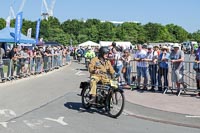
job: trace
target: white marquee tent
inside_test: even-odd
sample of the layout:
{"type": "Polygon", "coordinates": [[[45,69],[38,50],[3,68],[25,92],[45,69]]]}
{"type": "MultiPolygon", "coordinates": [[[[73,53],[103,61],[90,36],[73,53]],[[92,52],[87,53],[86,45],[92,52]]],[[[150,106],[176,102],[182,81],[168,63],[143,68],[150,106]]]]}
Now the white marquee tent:
{"type": "Polygon", "coordinates": [[[99,48],[100,44],[90,41],[86,41],[86,42],[80,44],[77,46],[88,47],[89,46],[94,47],[98,46],[99,48]]]}

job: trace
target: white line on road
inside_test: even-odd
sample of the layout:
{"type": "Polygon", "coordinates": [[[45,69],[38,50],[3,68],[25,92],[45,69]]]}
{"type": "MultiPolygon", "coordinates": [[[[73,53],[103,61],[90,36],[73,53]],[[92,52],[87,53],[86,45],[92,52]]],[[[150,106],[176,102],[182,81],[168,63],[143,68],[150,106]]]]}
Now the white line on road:
{"type": "Polygon", "coordinates": [[[64,117],[59,117],[58,119],[46,118],[44,119],[52,121],[57,122],[62,125],[64,126],[69,124],[65,122],[64,121],[64,117]]]}
{"type": "Polygon", "coordinates": [[[187,115],[184,117],[189,118],[200,118],[200,116],[195,116],[187,115]]]}
{"type": "Polygon", "coordinates": [[[7,126],[8,122],[0,122],[0,126],[1,125],[5,128],[9,127],[7,126]]]}
{"type": "Polygon", "coordinates": [[[82,75],[86,75],[81,72],[83,71],[79,71],[74,74],[80,76],[82,75]]]}
{"type": "Polygon", "coordinates": [[[26,125],[32,129],[35,129],[40,126],[44,123],[42,120],[35,120],[35,122],[27,120],[23,120],[23,121],[26,125]]]}
{"type": "Polygon", "coordinates": [[[5,117],[16,117],[17,116],[15,112],[13,110],[7,109],[4,109],[0,110],[0,115],[3,115],[5,117]]]}
{"type": "Polygon", "coordinates": [[[129,111],[124,109],[122,114],[127,115],[135,115],[133,113],[129,111]]]}

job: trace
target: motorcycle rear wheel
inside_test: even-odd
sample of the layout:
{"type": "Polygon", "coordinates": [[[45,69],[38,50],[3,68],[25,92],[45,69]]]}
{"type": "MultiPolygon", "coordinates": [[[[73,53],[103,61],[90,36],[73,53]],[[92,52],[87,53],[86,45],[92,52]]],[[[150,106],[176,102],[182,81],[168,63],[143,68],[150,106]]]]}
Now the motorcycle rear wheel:
{"type": "Polygon", "coordinates": [[[82,91],[82,99],[81,97],[82,101],[82,105],[85,109],[89,109],[91,106],[90,102],[89,104],[90,97],[90,93],[89,95],[90,89],[88,85],[87,87],[85,87],[82,91]]]}

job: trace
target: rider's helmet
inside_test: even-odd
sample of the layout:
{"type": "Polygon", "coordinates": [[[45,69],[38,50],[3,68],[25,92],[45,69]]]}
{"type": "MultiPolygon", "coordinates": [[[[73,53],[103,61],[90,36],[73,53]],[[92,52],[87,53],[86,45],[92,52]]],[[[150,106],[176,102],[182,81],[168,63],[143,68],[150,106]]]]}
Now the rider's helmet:
{"type": "Polygon", "coordinates": [[[91,50],[91,46],[88,46],[88,50],[91,50]]]}
{"type": "Polygon", "coordinates": [[[105,55],[103,54],[108,54],[109,52],[109,51],[108,47],[104,46],[100,48],[99,51],[99,56],[102,57],[105,55]]]}

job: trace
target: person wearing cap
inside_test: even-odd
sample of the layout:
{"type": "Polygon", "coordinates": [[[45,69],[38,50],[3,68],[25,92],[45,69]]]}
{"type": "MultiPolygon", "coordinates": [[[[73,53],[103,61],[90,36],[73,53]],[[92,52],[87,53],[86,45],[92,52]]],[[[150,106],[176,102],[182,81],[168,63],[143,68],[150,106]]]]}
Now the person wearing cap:
{"type": "Polygon", "coordinates": [[[143,50],[147,51],[148,52],[147,48],[148,50],[148,48],[147,44],[143,44],[142,46],[143,50]]]}
{"type": "Polygon", "coordinates": [[[162,51],[158,58],[158,91],[162,92],[163,90],[162,82],[161,80],[163,76],[164,78],[164,90],[167,89],[168,85],[168,62],[170,58],[170,54],[168,53],[168,49],[169,50],[167,46],[163,46],[161,49],[162,51]]]}
{"type": "Polygon", "coordinates": [[[176,84],[177,90],[177,94],[178,96],[181,92],[180,85],[182,84],[185,89],[185,87],[183,79],[183,75],[184,67],[183,63],[184,59],[184,53],[183,51],[179,49],[179,46],[176,42],[173,46],[174,50],[171,52],[170,56],[172,67],[172,72],[171,74],[172,78],[172,82],[175,82],[176,84]]]}
{"type": "Polygon", "coordinates": [[[157,52],[153,50],[153,46],[151,45],[150,44],[147,48],[148,50],[146,59],[143,59],[143,61],[147,61],[149,65],[148,68],[151,81],[151,87],[150,91],[154,91],[153,92],[156,90],[154,89],[156,86],[157,79],[156,81],[157,73],[157,60],[158,56],[157,52]]]}

